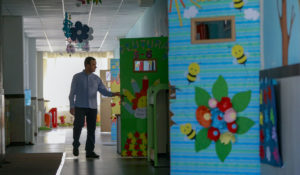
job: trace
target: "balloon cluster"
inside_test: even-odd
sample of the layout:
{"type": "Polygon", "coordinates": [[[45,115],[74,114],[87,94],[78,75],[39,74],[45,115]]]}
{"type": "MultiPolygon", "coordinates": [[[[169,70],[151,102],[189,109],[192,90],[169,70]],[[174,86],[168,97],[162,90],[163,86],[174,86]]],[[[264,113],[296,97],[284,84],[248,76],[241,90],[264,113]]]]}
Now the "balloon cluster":
{"type": "Polygon", "coordinates": [[[79,21],[76,22],[74,26],[73,27],[73,23],[70,21],[71,17],[68,13],[65,13],[65,18],[63,23],[64,27],[63,28],[64,34],[67,39],[68,44],[66,49],[67,53],[71,53],[69,54],[75,53],[75,47],[72,43],[72,42],[76,43],[77,47],[81,49],[83,51],[89,51],[90,47],[89,46],[89,41],[93,40],[93,28],[85,24],[84,25],[79,21]]]}

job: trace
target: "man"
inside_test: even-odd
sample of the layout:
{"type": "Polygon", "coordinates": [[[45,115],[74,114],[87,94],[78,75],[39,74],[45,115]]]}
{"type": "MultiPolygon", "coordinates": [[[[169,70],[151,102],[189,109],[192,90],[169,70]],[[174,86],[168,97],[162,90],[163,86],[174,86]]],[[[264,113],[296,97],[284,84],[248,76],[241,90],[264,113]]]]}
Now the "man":
{"type": "Polygon", "coordinates": [[[79,140],[82,128],[84,125],[85,117],[86,115],[87,129],[87,137],[85,149],[87,158],[100,158],[94,151],[95,143],[96,116],[97,116],[97,91],[99,91],[102,95],[111,97],[114,96],[120,96],[120,92],[113,93],[107,90],[102,81],[98,76],[94,74],[96,68],[96,62],[95,58],[91,57],[87,57],[84,62],[85,69],[81,72],[78,73],[73,76],[69,97],[70,105],[70,113],[75,116],[73,132],[73,155],[78,157],[79,153],[78,147],[79,149],[80,144],[79,140]]]}

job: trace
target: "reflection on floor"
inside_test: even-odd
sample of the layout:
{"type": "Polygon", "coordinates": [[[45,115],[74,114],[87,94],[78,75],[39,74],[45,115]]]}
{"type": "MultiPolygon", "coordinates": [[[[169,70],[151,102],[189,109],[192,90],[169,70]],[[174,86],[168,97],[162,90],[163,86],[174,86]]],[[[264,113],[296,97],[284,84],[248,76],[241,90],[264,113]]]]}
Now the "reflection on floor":
{"type": "Polygon", "coordinates": [[[51,131],[41,131],[38,135],[36,144],[31,146],[25,146],[7,147],[6,154],[14,153],[18,152],[31,153],[38,153],[61,152],[66,152],[66,158],[61,173],[63,175],[123,175],[141,175],[169,175],[169,168],[155,168],[145,159],[139,159],[123,158],[116,153],[116,145],[112,144],[110,140],[110,135],[106,134],[101,134],[99,128],[97,128],[96,133],[96,139],[95,152],[100,154],[100,159],[92,160],[85,158],[85,149],[84,151],[86,136],[86,129],[83,129],[80,140],[81,145],[79,150],[80,152],[79,157],[74,157],[72,154],[72,128],[65,128],[61,129],[54,129],[51,131]]]}

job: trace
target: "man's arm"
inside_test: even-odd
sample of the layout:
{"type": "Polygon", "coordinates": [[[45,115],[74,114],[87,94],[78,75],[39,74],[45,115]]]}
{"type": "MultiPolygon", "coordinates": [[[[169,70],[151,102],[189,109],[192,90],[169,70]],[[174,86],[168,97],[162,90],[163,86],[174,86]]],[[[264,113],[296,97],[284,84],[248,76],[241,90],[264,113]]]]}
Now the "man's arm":
{"type": "Polygon", "coordinates": [[[70,108],[70,112],[73,116],[75,113],[75,108],[74,110],[75,105],[74,100],[76,89],[76,80],[75,75],[74,75],[72,80],[70,92],[69,96],[70,108]]]}
{"type": "Polygon", "coordinates": [[[98,90],[102,95],[110,97],[116,96],[120,96],[120,92],[111,92],[107,90],[107,89],[100,78],[99,79],[98,90]]]}

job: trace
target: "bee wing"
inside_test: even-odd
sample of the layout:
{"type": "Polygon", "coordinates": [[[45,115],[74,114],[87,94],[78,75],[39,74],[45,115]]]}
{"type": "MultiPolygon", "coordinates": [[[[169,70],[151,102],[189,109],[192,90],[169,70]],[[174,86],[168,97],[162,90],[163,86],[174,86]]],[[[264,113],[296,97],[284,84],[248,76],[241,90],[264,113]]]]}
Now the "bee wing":
{"type": "Polygon", "coordinates": [[[244,52],[244,53],[247,58],[251,55],[250,54],[249,52],[244,52]]]}
{"type": "Polygon", "coordinates": [[[196,78],[196,81],[200,81],[201,77],[200,79],[199,73],[196,78]]]}
{"type": "Polygon", "coordinates": [[[184,74],[185,78],[186,76],[187,78],[188,72],[187,70],[184,74]]]}
{"type": "Polygon", "coordinates": [[[236,65],[238,64],[237,60],[238,59],[234,58],[233,57],[232,62],[235,66],[236,65]]]}

